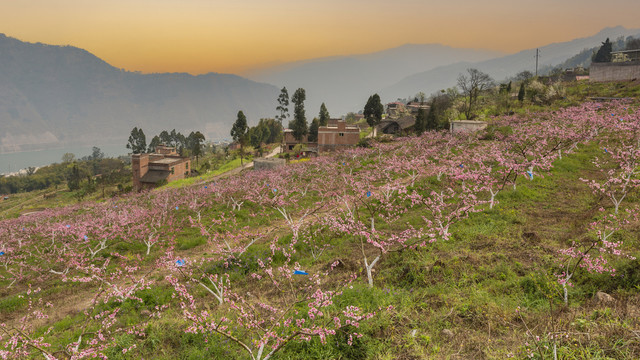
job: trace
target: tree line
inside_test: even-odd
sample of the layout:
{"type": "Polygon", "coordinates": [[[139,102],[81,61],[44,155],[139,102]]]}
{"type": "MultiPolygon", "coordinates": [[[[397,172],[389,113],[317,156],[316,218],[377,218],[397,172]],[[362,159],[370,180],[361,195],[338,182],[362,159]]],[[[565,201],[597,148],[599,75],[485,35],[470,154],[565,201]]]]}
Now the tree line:
{"type": "Polygon", "coordinates": [[[314,117],[310,124],[307,119],[304,103],[306,100],[306,92],[304,88],[298,88],[290,98],[287,88],[283,87],[277,99],[276,115],[274,119],[260,119],[259,123],[253,127],[248,127],[246,117],[242,111],[239,112],[230,132],[234,142],[238,143],[241,149],[248,144],[255,148],[259,149],[263,143],[274,143],[282,141],[283,131],[283,124],[285,120],[289,119],[289,106],[293,102],[293,117],[288,123],[288,128],[292,130],[293,137],[298,141],[302,141],[306,138],[308,142],[316,142],[318,137],[318,129],[322,126],[327,126],[330,115],[324,102],[321,105],[318,117],[314,117]]]}
{"type": "Polygon", "coordinates": [[[131,150],[133,154],[148,153],[153,153],[159,145],[174,147],[180,156],[192,156],[196,158],[196,164],[199,158],[203,153],[203,145],[206,137],[199,131],[192,132],[186,137],[182,134],[174,129],[170,132],[165,130],[161,131],[159,135],[154,135],[147,147],[146,137],[142,128],[133,127],[130,136],[126,145],[127,149],[131,150]]]}
{"type": "Polygon", "coordinates": [[[105,157],[100,148],[93,147],[92,154],[78,159],[71,153],[65,153],[62,157],[62,162],[38,168],[28,167],[25,175],[0,177],[0,194],[10,194],[42,190],[52,187],[56,188],[65,183],[70,191],[76,191],[80,197],[101,189],[104,197],[107,186],[119,185],[119,190],[126,190],[127,186],[131,179],[131,173],[122,159],[105,157]]]}

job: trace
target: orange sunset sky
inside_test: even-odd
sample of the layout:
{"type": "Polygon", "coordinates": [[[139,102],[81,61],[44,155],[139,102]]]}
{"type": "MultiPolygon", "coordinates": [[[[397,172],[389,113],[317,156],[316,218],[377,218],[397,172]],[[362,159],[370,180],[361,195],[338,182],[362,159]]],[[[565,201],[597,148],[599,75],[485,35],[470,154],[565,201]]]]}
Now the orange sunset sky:
{"type": "Polygon", "coordinates": [[[119,68],[145,72],[186,72],[197,74],[209,72],[240,73],[268,64],[327,56],[365,53],[389,48],[408,43],[439,43],[455,47],[484,48],[508,53],[595,34],[604,27],[621,25],[630,28],[640,28],[640,0],[444,0],[440,1],[420,0],[382,1],[378,0],[40,0],[0,0],[0,33],[25,41],[61,45],[71,45],[85,49],[119,68]]]}

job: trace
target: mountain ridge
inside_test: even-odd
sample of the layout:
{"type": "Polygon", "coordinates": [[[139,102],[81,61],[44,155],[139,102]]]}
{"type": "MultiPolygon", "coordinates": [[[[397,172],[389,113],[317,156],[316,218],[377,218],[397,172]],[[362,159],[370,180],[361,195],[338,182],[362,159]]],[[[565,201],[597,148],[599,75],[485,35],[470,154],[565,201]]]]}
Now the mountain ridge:
{"type": "Polygon", "coordinates": [[[317,112],[321,103],[325,103],[330,113],[340,115],[358,108],[377,89],[393,83],[417,70],[431,68],[457,61],[487,59],[497,56],[498,52],[489,50],[457,48],[440,44],[405,44],[396,47],[371,53],[317,58],[281,64],[251,73],[245,73],[250,79],[273,84],[279,87],[286,86],[291,92],[296,88],[305,88],[307,95],[307,108],[313,115],[317,112]]]}
{"type": "Polygon", "coordinates": [[[163,130],[177,129],[182,132],[201,130],[208,139],[228,137],[228,131],[239,110],[243,110],[251,123],[256,123],[260,117],[273,116],[278,89],[272,85],[254,82],[234,74],[211,73],[196,75],[181,73],[163,73],[145,74],[117,69],[86,50],[67,45],[63,46],[24,42],[1,34],[0,39],[0,146],[0,153],[41,149],[68,144],[81,145],[98,145],[125,144],[131,129],[135,126],[143,128],[149,137],[163,130]]]}
{"type": "MultiPolygon", "coordinates": [[[[381,96],[386,100],[394,99],[408,93],[413,94],[422,91],[428,94],[447,88],[455,86],[457,77],[461,73],[465,72],[467,68],[474,67],[489,74],[497,81],[501,81],[524,70],[535,71],[535,47],[498,58],[477,62],[455,63],[408,76],[394,84],[385,88],[379,89],[381,96]]],[[[564,42],[558,42],[539,47],[541,51],[541,60],[539,64],[539,69],[553,67],[580,53],[585,49],[597,46],[607,38],[640,35],[640,29],[627,29],[621,26],[605,28],[593,35],[564,42]]]]}

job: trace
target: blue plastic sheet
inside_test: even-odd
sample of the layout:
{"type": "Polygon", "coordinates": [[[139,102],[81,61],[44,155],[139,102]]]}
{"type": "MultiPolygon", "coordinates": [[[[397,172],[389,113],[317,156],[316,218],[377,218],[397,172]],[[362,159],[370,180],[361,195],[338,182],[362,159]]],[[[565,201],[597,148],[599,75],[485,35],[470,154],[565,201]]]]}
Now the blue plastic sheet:
{"type": "Polygon", "coordinates": [[[462,168],[464,167],[463,164],[460,164],[459,167],[462,168]]]}
{"type": "Polygon", "coordinates": [[[533,179],[533,173],[530,171],[525,172],[529,175],[530,179],[533,179]]]}
{"type": "Polygon", "coordinates": [[[5,253],[6,252],[0,251],[0,256],[4,255],[5,253]]]}
{"type": "Polygon", "coordinates": [[[181,259],[180,259],[176,261],[176,266],[180,267],[185,265],[185,261],[181,259]]]}
{"type": "Polygon", "coordinates": [[[310,275],[306,272],[301,270],[294,270],[294,274],[297,275],[310,275]]]}
{"type": "Polygon", "coordinates": [[[366,196],[369,197],[373,194],[369,191],[367,191],[366,196]]]}
{"type": "Polygon", "coordinates": [[[179,207],[177,206],[174,208],[177,210],[179,210],[179,207]]]}

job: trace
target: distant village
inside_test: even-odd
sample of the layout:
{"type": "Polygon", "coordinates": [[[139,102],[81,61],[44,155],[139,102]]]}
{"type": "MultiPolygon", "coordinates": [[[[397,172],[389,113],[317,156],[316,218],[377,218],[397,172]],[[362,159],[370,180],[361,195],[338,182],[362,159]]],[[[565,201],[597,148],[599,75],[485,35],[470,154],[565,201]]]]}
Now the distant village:
{"type": "MultiPolygon", "coordinates": [[[[410,101],[406,103],[396,101],[387,104],[380,120],[373,128],[369,127],[364,114],[351,114],[349,121],[342,118],[331,118],[327,120],[327,124],[318,127],[314,137],[310,134],[305,135],[298,139],[294,136],[294,130],[287,128],[282,129],[281,142],[271,156],[263,157],[256,156],[250,166],[256,169],[274,168],[286,164],[287,160],[292,158],[297,159],[314,157],[321,153],[337,151],[356,146],[364,140],[380,136],[398,136],[407,135],[415,132],[416,121],[422,112],[428,113],[430,106],[423,101],[410,101]],[[282,155],[277,157],[272,155],[282,155]]],[[[148,153],[133,154],[131,158],[133,188],[138,191],[151,188],[177,180],[184,179],[197,173],[191,164],[191,158],[187,156],[181,156],[174,147],[161,144],[156,146],[154,152],[148,153]]],[[[449,130],[453,132],[466,131],[474,131],[482,129],[488,124],[483,121],[465,120],[449,121],[449,130]]],[[[240,151],[245,138],[227,145],[229,151],[240,151]]],[[[263,143],[257,147],[265,147],[268,145],[263,143]]]]}
{"type": "MultiPolygon", "coordinates": [[[[489,124],[474,113],[474,100],[479,101],[477,93],[491,94],[497,112],[509,113],[514,105],[527,100],[534,104],[548,104],[565,95],[559,81],[589,81],[593,82],[622,81],[640,78],[640,49],[611,52],[605,61],[593,62],[588,72],[580,67],[564,69],[554,74],[556,83],[551,76],[540,78],[527,71],[517,74],[514,80],[498,85],[487,75],[475,69],[469,69],[467,74],[461,75],[457,84],[462,93],[450,90],[432,96],[427,100],[425,94],[418,94],[411,100],[390,102],[383,106],[377,93],[370,98],[363,112],[349,114],[341,118],[331,118],[323,103],[318,118],[313,119],[311,126],[307,125],[303,103],[305,98],[304,89],[298,89],[291,100],[295,105],[294,115],[287,128],[282,127],[282,121],[288,118],[289,95],[285,87],[278,99],[280,115],[274,119],[263,119],[254,127],[248,127],[244,114],[240,111],[231,131],[233,142],[226,147],[227,151],[235,151],[242,158],[248,155],[245,151],[247,144],[253,148],[253,161],[246,166],[259,170],[283,166],[287,161],[314,157],[321,153],[336,151],[356,146],[366,146],[367,141],[372,138],[402,136],[421,133],[428,130],[447,130],[452,132],[477,131],[485,128],[489,124]],[[264,157],[264,150],[275,140],[277,145],[264,157]],[[463,119],[450,109],[457,106],[460,110],[463,119]],[[513,81],[520,84],[518,92],[512,85],[513,81]],[[455,101],[462,98],[466,101],[455,105],[455,101]]],[[[131,159],[133,188],[139,191],[198,174],[192,166],[190,156],[181,156],[175,147],[158,144],[158,140],[153,152],[133,154],[131,159]]]]}

